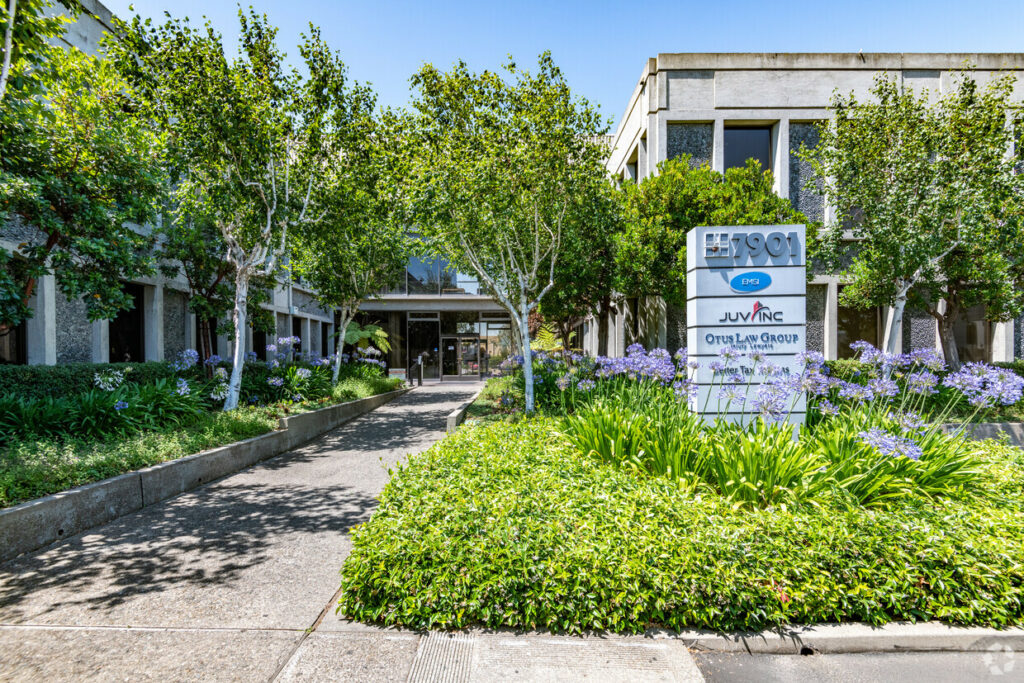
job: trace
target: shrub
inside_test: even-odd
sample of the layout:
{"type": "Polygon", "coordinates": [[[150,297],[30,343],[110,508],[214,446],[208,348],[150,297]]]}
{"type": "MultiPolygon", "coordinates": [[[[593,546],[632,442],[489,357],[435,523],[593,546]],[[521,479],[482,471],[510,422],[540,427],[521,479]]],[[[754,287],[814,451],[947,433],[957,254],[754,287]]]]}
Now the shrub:
{"type": "Polygon", "coordinates": [[[15,394],[24,399],[35,399],[49,397],[57,398],[88,391],[94,387],[94,378],[96,374],[108,370],[124,372],[125,381],[137,384],[148,384],[160,379],[174,376],[174,370],[168,362],[147,362],[145,363],[108,363],[104,364],[76,363],[51,366],[31,365],[0,365],[0,395],[15,394]]]}
{"type": "Polygon", "coordinates": [[[587,630],[640,633],[647,628],[749,630],[788,624],[938,620],[955,624],[1004,626],[1024,624],[1024,500],[1020,452],[987,442],[985,458],[1001,479],[990,500],[908,500],[880,510],[857,507],[805,506],[788,510],[738,509],[719,496],[694,496],[664,477],[639,477],[568,450],[553,433],[555,420],[541,418],[463,429],[396,469],[372,518],[354,530],[353,549],[342,568],[339,610],[352,619],[416,628],[462,628],[472,626],[579,632],[587,630]]]}

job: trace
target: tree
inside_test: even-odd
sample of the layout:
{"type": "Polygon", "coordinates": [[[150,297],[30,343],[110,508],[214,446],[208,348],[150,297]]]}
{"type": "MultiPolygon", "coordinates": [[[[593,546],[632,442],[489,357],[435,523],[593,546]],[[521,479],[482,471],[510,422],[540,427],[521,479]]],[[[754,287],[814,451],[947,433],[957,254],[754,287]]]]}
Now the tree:
{"type": "Polygon", "coordinates": [[[293,254],[293,268],[315,289],[317,299],[322,305],[339,311],[333,379],[338,381],[344,344],[360,340],[359,336],[349,336],[348,331],[362,301],[379,293],[395,283],[402,272],[410,253],[402,209],[406,202],[403,192],[404,158],[402,152],[404,141],[401,119],[386,113],[379,122],[372,119],[375,97],[370,90],[353,88],[353,93],[361,92],[361,97],[353,102],[352,117],[338,122],[340,147],[331,173],[330,189],[325,191],[327,214],[321,222],[302,231],[293,254]]]}
{"type": "Polygon", "coordinates": [[[789,201],[774,194],[772,174],[762,170],[758,161],[749,158],[745,167],[727,169],[723,175],[704,165],[693,169],[688,156],[665,161],[658,165],[658,173],[636,184],[627,182],[622,191],[625,227],[618,237],[616,249],[617,289],[628,296],[657,294],[673,305],[686,306],[686,233],[694,227],[705,225],[768,225],[806,222],[805,216],[793,209],[789,201]]]}
{"type": "Polygon", "coordinates": [[[234,276],[232,318],[236,342],[224,410],[236,409],[245,357],[244,344],[250,285],[254,278],[276,276],[292,230],[321,220],[325,212],[321,191],[334,161],[336,121],[345,117],[351,100],[344,81],[344,66],[312,26],[299,49],[307,74],[283,68],[284,55],[276,47],[276,29],[268,24],[265,16],[238,11],[241,25],[239,55],[229,62],[224,53],[221,36],[208,25],[201,32],[174,18],[154,28],[136,16],[130,24],[119,23],[118,65],[146,96],[147,111],[169,131],[173,163],[181,172],[173,191],[178,221],[208,222],[219,229],[234,276]]]}
{"type": "MultiPolygon", "coordinates": [[[[191,223],[184,224],[171,223],[158,231],[159,242],[154,257],[161,263],[160,270],[168,277],[183,276],[188,288],[184,293],[190,310],[196,315],[199,359],[204,361],[213,354],[212,340],[219,333],[228,333],[220,326],[211,325],[211,321],[222,319],[233,306],[233,284],[235,276],[233,265],[224,258],[225,246],[219,230],[210,223],[191,223]]],[[[272,278],[254,277],[251,282],[251,293],[247,301],[247,318],[250,327],[272,333],[275,325],[274,314],[260,305],[269,301],[274,283],[272,278]]]]}
{"type": "MultiPolygon", "coordinates": [[[[562,254],[554,269],[554,286],[538,307],[545,321],[553,325],[565,350],[571,348],[571,331],[591,316],[607,319],[607,313],[616,297],[614,289],[616,237],[621,228],[621,205],[618,194],[609,182],[597,187],[585,202],[573,207],[565,221],[572,222],[571,229],[563,231],[562,254]]],[[[599,325],[599,336],[603,328],[606,337],[607,324],[599,325]]]]}
{"type": "Polygon", "coordinates": [[[62,34],[66,25],[83,9],[78,0],[59,0],[55,3],[47,0],[7,0],[6,7],[0,4],[0,33],[3,37],[2,54],[0,61],[0,104],[3,104],[13,74],[14,89],[17,93],[16,99],[25,100],[38,94],[43,87],[41,79],[54,52],[60,49],[53,46],[50,41],[62,34]],[[58,3],[71,17],[50,13],[58,3]]]}
{"type": "Polygon", "coordinates": [[[815,255],[849,282],[841,297],[845,304],[858,307],[893,306],[885,350],[894,353],[906,305],[927,311],[937,322],[946,361],[954,371],[960,364],[953,328],[967,307],[983,303],[991,320],[1009,320],[1024,308],[1021,211],[1022,179],[1014,171],[1015,161],[1008,153],[1012,146],[1012,76],[1000,77],[982,88],[967,74],[960,75],[954,90],[931,103],[927,92],[916,93],[879,74],[871,91],[873,101],[860,102],[852,95],[833,98],[834,119],[821,126],[818,146],[801,152],[813,165],[823,194],[837,213],[815,248],[815,255]],[[852,229],[853,242],[843,233],[852,229]]]}
{"type": "Polygon", "coordinates": [[[532,361],[529,340],[529,316],[555,284],[554,273],[566,240],[567,214],[605,180],[601,159],[605,150],[596,138],[608,129],[594,106],[573,94],[549,53],[541,54],[536,74],[521,70],[511,61],[505,66],[509,81],[492,72],[471,73],[461,61],[447,74],[427,64],[413,77],[421,145],[413,176],[420,230],[456,266],[473,269],[487,289],[509,313],[518,328],[522,343],[527,411],[534,410],[532,361]]]}
{"type": "Polygon", "coordinates": [[[122,290],[121,281],[150,273],[149,252],[153,240],[134,227],[154,220],[164,185],[161,162],[162,137],[151,121],[137,111],[134,93],[109,62],[88,56],[75,49],[53,49],[43,83],[45,98],[32,98],[17,117],[4,119],[0,140],[1,201],[3,209],[20,217],[30,235],[13,254],[0,248],[0,330],[8,330],[31,315],[29,302],[39,278],[53,272],[59,287],[70,298],[83,297],[90,320],[110,319],[132,302],[122,290]]]}

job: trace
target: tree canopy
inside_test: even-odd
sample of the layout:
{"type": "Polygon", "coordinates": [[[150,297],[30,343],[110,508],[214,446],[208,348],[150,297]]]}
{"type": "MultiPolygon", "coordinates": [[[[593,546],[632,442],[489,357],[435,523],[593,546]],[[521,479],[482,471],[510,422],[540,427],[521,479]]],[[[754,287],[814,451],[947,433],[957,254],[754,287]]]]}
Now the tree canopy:
{"type": "Polygon", "coordinates": [[[140,112],[135,93],[108,60],[95,58],[74,49],[53,48],[41,81],[44,96],[25,101],[17,116],[3,118],[0,134],[0,202],[5,211],[20,217],[26,235],[15,255],[0,248],[0,325],[9,327],[30,316],[29,301],[39,278],[53,272],[59,287],[70,298],[83,298],[90,320],[111,319],[132,301],[122,290],[121,280],[135,278],[151,272],[151,238],[136,228],[156,219],[165,182],[162,163],[163,135],[154,121],[140,112]]]}
{"type": "Polygon", "coordinates": [[[473,73],[461,62],[445,73],[428,64],[413,77],[418,129],[418,153],[412,176],[419,229],[456,266],[475,272],[486,288],[513,318],[523,341],[527,410],[534,408],[528,325],[529,316],[554,286],[555,270],[575,222],[567,219],[575,207],[585,204],[606,180],[602,162],[604,148],[598,138],[608,129],[594,105],[574,95],[549,53],[543,53],[534,72],[522,70],[511,59],[505,66],[505,76],[489,71],[473,73]]]}
{"type": "Polygon", "coordinates": [[[772,173],[761,169],[759,162],[749,158],[744,168],[730,168],[722,175],[706,165],[693,168],[687,155],[659,163],[656,174],[636,183],[628,183],[622,188],[625,227],[618,237],[616,251],[617,289],[628,296],[659,295],[672,304],[683,306],[686,300],[686,233],[694,227],[706,225],[765,225],[795,223],[806,223],[806,218],[792,207],[789,201],[774,193],[772,173]]]}
{"type": "Polygon", "coordinates": [[[876,79],[869,100],[863,102],[851,94],[833,99],[834,120],[821,126],[818,145],[801,153],[812,163],[826,200],[835,207],[835,216],[815,246],[815,255],[850,284],[842,292],[843,303],[856,307],[893,306],[886,350],[895,352],[906,304],[927,312],[936,318],[947,363],[955,370],[960,365],[953,329],[966,308],[982,303],[990,320],[1008,320],[1024,309],[1024,233],[1021,210],[1024,186],[1011,155],[1013,129],[1012,76],[995,79],[983,88],[967,73],[960,75],[953,90],[944,95],[913,91],[880,74],[876,79]]]}

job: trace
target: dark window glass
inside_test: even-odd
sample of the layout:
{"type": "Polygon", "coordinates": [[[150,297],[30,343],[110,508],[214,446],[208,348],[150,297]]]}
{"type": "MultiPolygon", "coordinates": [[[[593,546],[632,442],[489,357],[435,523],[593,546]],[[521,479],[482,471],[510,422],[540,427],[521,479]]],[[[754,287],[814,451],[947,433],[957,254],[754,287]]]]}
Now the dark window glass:
{"type": "Polygon", "coordinates": [[[321,334],[321,355],[327,357],[335,350],[331,347],[331,341],[329,338],[329,325],[322,321],[320,326],[321,334]]]}
{"type": "Polygon", "coordinates": [[[439,324],[437,320],[408,320],[408,334],[409,364],[415,369],[416,360],[420,359],[423,365],[423,378],[437,379],[439,375],[439,324]]]}
{"type": "Polygon", "coordinates": [[[762,170],[771,170],[771,129],[766,127],[760,128],[726,128],[724,132],[724,160],[726,169],[745,166],[747,159],[752,158],[760,162],[762,170]]]}
{"type": "Polygon", "coordinates": [[[837,357],[841,359],[852,358],[857,354],[849,347],[852,343],[862,340],[869,342],[876,347],[880,345],[879,330],[879,309],[875,307],[867,309],[859,309],[847,307],[840,304],[838,308],[837,351],[837,357]]]}
{"type": "Polygon", "coordinates": [[[408,279],[408,294],[439,294],[440,288],[440,263],[436,260],[417,257],[411,257],[407,265],[408,279]]]}
{"type": "Polygon", "coordinates": [[[301,352],[304,348],[308,347],[308,340],[302,339],[302,319],[294,316],[292,318],[292,336],[297,337],[300,339],[299,343],[293,345],[294,351],[297,352],[301,352]]]}
{"type": "Polygon", "coordinates": [[[109,324],[109,362],[141,362],[145,360],[144,353],[144,341],[143,286],[138,284],[125,284],[124,291],[132,300],[131,308],[120,312],[109,324]]]}
{"type": "Polygon", "coordinates": [[[984,305],[976,305],[965,310],[954,326],[954,335],[959,356],[962,362],[990,362],[992,353],[992,325],[985,317],[986,310],[984,305]]]}
{"type": "Polygon", "coordinates": [[[0,333],[0,364],[23,364],[27,363],[26,324],[24,321],[13,327],[9,327],[4,331],[0,333]]]}
{"type": "Polygon", "coordinates": [[[262,330],[256,330],[254,329],[252,333],[253,337],[253,350],[260,360],[266,360],[266,347],[268,343],[267,340],[266,332],[262,330]]]}

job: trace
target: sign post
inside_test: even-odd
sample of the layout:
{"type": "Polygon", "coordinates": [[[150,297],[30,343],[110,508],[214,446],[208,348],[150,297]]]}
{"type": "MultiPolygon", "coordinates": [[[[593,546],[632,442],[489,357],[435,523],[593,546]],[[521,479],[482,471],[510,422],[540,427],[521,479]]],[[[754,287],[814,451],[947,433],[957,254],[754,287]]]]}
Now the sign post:
{"type": "MultiPolygon", "coordinates": [[[[689,357],[699,363],[699,368],[688,370],[698,389],[690,405],[695,412],[713,417],[719,415],[730,421],[750,421],[750,411],[743,402],[722,400],[718,394],[732,375],[739,374],[745,380],[740,389],[751,386],[747,394],[751,400],[756,396],[756,388],[765,381],[764,363],[758,364],[749,357],[753,351],[763,354],[766,362],[778,367],[784,372],[801,372],[796,354],[806,350],[806,250],[804,225],[776,225],[772,226],[726,226],[693,228],[687,235],[687,340],[689,357]],[[715,371],[711,363],[721,360],[718,353],[729,346],[745,355],[722,370],[715,371]]],[[[789,415],[793,424],[803,423],[806,411],[806,399],[802,396],[789,415]]]]}

